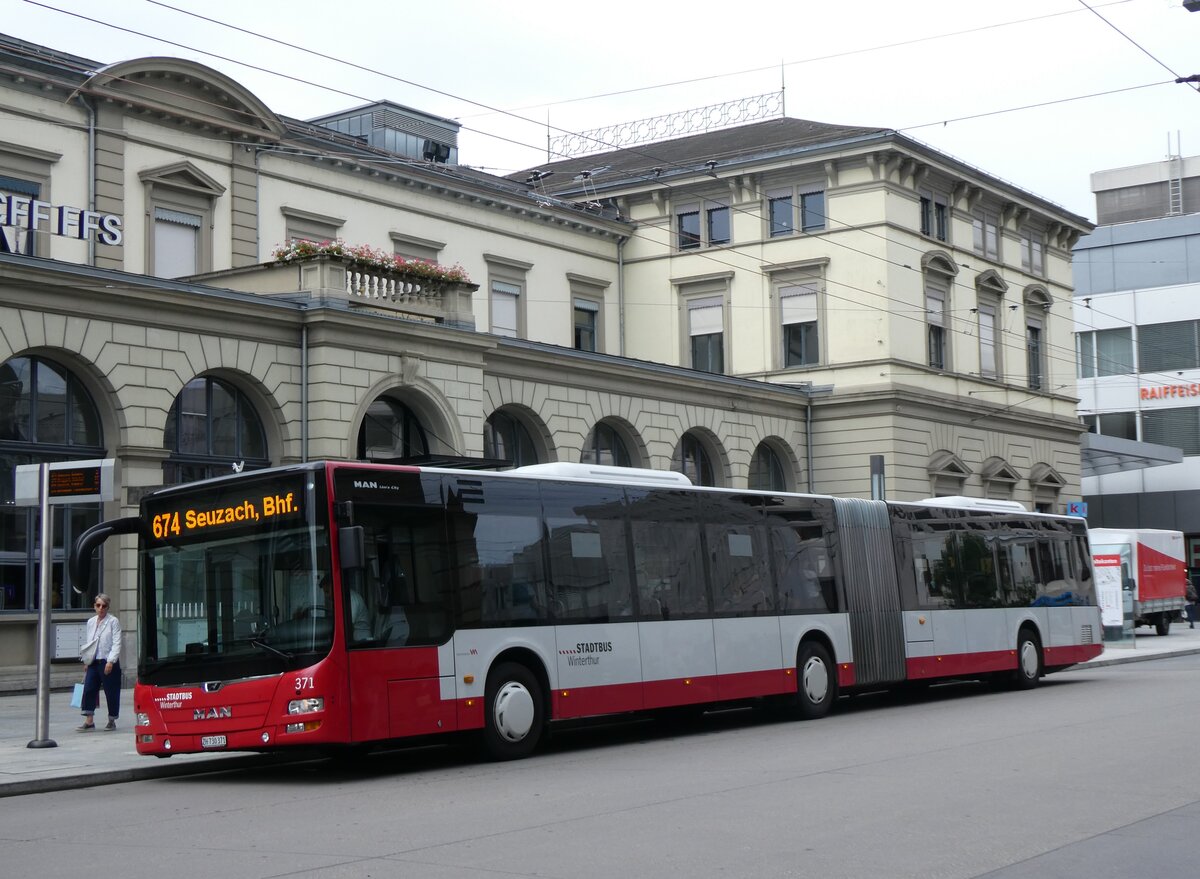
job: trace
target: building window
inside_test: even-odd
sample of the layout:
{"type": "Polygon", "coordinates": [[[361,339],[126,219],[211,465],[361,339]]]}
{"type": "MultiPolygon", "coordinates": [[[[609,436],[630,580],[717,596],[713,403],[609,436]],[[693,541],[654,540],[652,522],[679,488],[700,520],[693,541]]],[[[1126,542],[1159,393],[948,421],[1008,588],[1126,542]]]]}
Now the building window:
{"type": "Polygon", "coordinates": [[[514,337],[519,336],[519,309],[521,290],[521,285],[493,279],[491,283],[491,332],[499,336],[514,337]]]}
{"type": "Polygon", "coordinates": [[[357,443],[357,459],[378,462],[401,462],[424,458],[429,455],[429,445],[425,429],[416,413],[404,403],[388,397],[379,397],[370,404],[359,431],[357,443]]]}
{"type": "Polygon", "coordinates": [[[1116,412],[1081,416],[1083,421],[1089,433],[1097,434],[1131,440],[1137,440],[1137,420],[1135,412],[1116,412]]]}
{"type": "Polygon", "coordinates": [[[999,228],[996,216],[988,212],[981,211],[976,213],[973,219],[973,247],[975,252],[991,260],[999,261],[999,228]]]}
{"type": "Polygon", "coordinates": [[[176,398],[168,414],[164,432],[164,447],[170,454],[163,466],[164,484],[175,484],[224,475],[242,469],[259,469],[270,465],[262,423],[253,405],[243,393],[231,384],[211,377],[201,377],[190,381],[176,398]]]}
{"type": "Polygon", "coordinates": [[[784,467],[779,455],[766,443],[760,443],[755,450],[751,461],[749,473],[748,488],[752,490],[775,491],[785,491],[789,490],[784,467]]]}
{"type": "Polygon", "coordinates": [[[336,240],[345,222],[343,219],[310,212],[284,206],[281,210],[285,218],[285,239],[289,242],[304,240],[319,243],[336,240]]]}
{"type": "Polygon", "coordinates": [[[946,321],[946,291],[927,281],[926,296],[927,352],[928,366],[941,370],[948,368],[948,345],[946,321]]]}
{"type": "Polygon", "coordinates": [[[440,259],[442,251],[445,247],[445,243],[428,239],[411,236],[393,232],[389,234],[393,244],[393,254],[408,260],[420,260],[437,263],[440,259]]]}
{"type": "Polygon", "coordinates": [[[821,189],[808,186],[794,186],[767,190],[767,211],[768,231],[769,237],[778,237],[792,234],[798,229],[805,232],[817,231],[826,228],[825,192],[821,189]]]}
{"type": "Polygon", "coordinates": [[[5,197],[0,204],[0,252],[30,255],[35,255],[35,233],[31,232],[28,225],[29,209],[29,201],[40,199],[41,183],[0,175],[0,195],[5,197]]]}
{"type": "Polygon", "coordinates": [[[771,237],[790,235],[795,229],[795,225],[793,213],[793,196],[790,189],[783,194],[768,197],[769,233],[771,237]]]}
{"type": "Polygon", "coordinates": [[[724,296],[693,298],[687,302],[688,333],[690,349],[690,366],[694,369],[720,374],[724,373],[724,296]]]}
{"type": "MultiPolygon", "coordinates": [[[[1093,378],[1099,376],[1126,375],[1135,373],[1133,352],[1132,327],[1122,327],[1106,330],[1081,332],[1077,334],[1077,352],[1078,374],[1079,378],[1093,378]]],[[[1143,343],[1142,334],[1145,328],[1139,328],[1139,342],[1143,343]]],[[[1147,371],[1157,371],[1164,367],[1156,367],[1147,371]]]]}
{"type": "Polygon", "coordinates": [[[1144,373],[1151,372],[1188,370],[1200,368],[1200,321],[1180,321],[1167,323],[1138,326],[1138,357],[1139,371],[1144,373]]]}
{"type": "Polygon", "coordinates": [[[981,303],[977,308],[980,366],[980,377],[996,380],[1000,376],[999,351],[997,341],[997,309],[994,303],[981,303]]]}
{"type": "Polygon", "coordinates": [[[710,486],[717,485],[712,459],[704,444],[695,434],[689,432],[684,434],[674,451],[670,469],[685,474],[695,485],[710,486]]]}
{"type": "Polygon", "coordinates": [[[971,475],[971,471],[959,457],[950,451],[944,449],[932,454],[926,468],[930,479],[930,497],[956,496],[963,495],[967,478],[971,475]]]}
{"type": "Polygon", "coordinates": [[[716,245],[728,243],[731,239],[730,208],[726,205],[719,205],[707,208],[707,244],[716,245]]]}
{"type": "Polygon", "coordinates": [[[921,234],[943,241],[948,241],[948,200],[945,195],[927,190],[923,190],[919,192],[920,206],[920,228],[921,234]]]}
{"type": "Polygon", "coordinates": [[[1020,241],[1022,268],[1034,275],[1041,277],[1045,275],[1044,254],[1044,239],[1041,233],[1027,229],[1022,231],[1020,241]]]}
{"type": "Polygon", "coordinates": [[[689,205],[680,209],[676,214],[678,237],[678,250],[684,250],[696,249],[701,246],[700,213],[698,205],[689,205]]]}
{"type": "Polygon", "coordinates": [[[573,298],[574,327],[574,348],[577,350],[593,352],[597,351],[597,325],[599,310],[599,304],[588,299],[573,298]]]}
{"type": "Polygon", "coordinates": [[[483,434],[483,453],[485,458],[507,461],[514,468],[538,463],[537,450],[531,435],[522,422],[512,415],[502,410],[497,410],[485,422],[483,434]]]}
{"type": "Polygon", "coordinates": [[[1200,408],[1190,407],[1152,411],[1143,411],[1141,416],[1142,424],[1142,438],[1143,442],[1165,445],[1179,448],[1185,456],[1200,456],[1200,408]]]}
{"type": "MultiPolygon", "coordinates": [[[[40,511],[37,506],[15,507],[13,494],[16,466],[21,465],[104,458],[106,454],[98,410],[81,383],[63,366],[41,357],[14,357],[0,365],[0,612],[30,612],[38,609],[40,600],[40,511]]],[[[52,608],[85,608],[88,603],[71,589],[65,564],[67,549],[83,531],[100,521],[100,503],[53,505],[52,594],[52,608]]],[[[93,582],[98,582],[103,567],[97,564],[93,567],[93,582]]]]}
{"type": "Polygon", "coordinates": [[[144,185],[147,210],[147,270],[156,277],[173,278],[205,273],[212,270],[212,233],[215,202],[225,193],[225,187],[190,163],[185,161],[163,168],[142,172],[139,176],[144,185]]]}
{"type": "Polygon", "coordinates": [[[818,190],[807,192],[801,192],[800,199],[802,230],[806,232],[820,230],[826,228],[825,195],[824,191],[818,190]]]}
{"type": "Polygon", "coordinates": [[[27,255],[50,256],[50,222],[41,224],[42,231],[29,232],[29,201],[38,200],[44,203],[51,203],[51,169],[61,158],[62,154],[39,150],[26,144],[0,143],[0,194],[11,197],[0,203],[0,252],[17,253],[27,255]]]}
{"type": "Polygon", "coordinates": [[[1045,357],[1043,328],[1043,323],[1040,319],[1027,315],[1026,324],[1027,380],[1028,387],[1035,390],[1043,390],[1045,381],[1045,357]]]}
{"type": "Polygon", "coordinates": [[[727,202],[719,199],[713,200],[705,199],[700,202],[694,202],[680,206],[675,213],[677,248],[682,251],[726,244],[731,241],[731,210],[727,202]]]}
{"type": "Polygon", "coordinates": [[[155,207],[154,212],[154,269],[156,277],[171,278],[191,276],[199,273],[200,245],[203,216],[160,207],[155,207]]]}
{"type": "Polygon", "coordinates": [[[817,282],[800,284],[785,284],[779,288],[783,345],[783,363],[784,367],[810,366],[819,363],[819,345],[817,299],[817,282]]]}
{"type": "Polygon", "coordinates": [[[580,463],[610,466],[632,467],[632,457],[623,439],[612,426],[604,422],[596,424],[586,439],[580,457],[580,463]]]}

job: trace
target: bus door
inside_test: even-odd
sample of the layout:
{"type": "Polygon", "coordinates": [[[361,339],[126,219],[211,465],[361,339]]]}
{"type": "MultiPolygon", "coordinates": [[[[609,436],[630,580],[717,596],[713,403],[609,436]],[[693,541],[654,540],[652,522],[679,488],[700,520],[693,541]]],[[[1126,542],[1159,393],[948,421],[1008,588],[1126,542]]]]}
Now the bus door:
{"type": "Polygon", "coordinates": [[[639,618],[638,628],[643,680],[642,688],[645,708],[653,708],[716,701],[719,697],[713,623],[695,495],[691,492],[629,487],[628,495],[639,618]]]}
{"type": "MultiPolygon", "coordinates": [[[[344,572],[342,587],[342,623],[350,673],[351,731],[353,741],[367,741],[443,732],[457,728],[453,653],[454,579],[448,560],[443,510],[439,497],[436,504],[404,504],[353,502],[353,524],[364,527],[365,563],[362,569],[344,572]]],[[[420,474],[404,474],[415,481],[420,474]]]]}
{"type": "Polygon", "coordinates": [[[905,658],[906,643],[911,651],[916,636],[924,636],[924,626],[914,630],[906,623],[902,628],[899,589],[888,509],[883,502],[858,499],[836,499],[834,503],[838,525],[839,543],[853,651],[856,685],[904,680],[906,675],[905,658]]]}
{"type": "Polygon", "coordinates": [[[558,683],[554,697],[555,718],[576,717],[638,710],[643,707],[640,650],[630,570],[624,499],[622,486],[545,483],[540,488],[546,538],[551,619],[555,626],[558,683]]]}
{"type": "Polygon", "coordinates": [[[713,624],[719,699],[732,700],[777,694],[793,686],[795,678],[785,675],[780,633],[778,589],[772,576],[769,533],[764,521],[765,498],[760,495],[711,494],[702,496],[699,504],[713,601],[714,619],[713,624]]]}

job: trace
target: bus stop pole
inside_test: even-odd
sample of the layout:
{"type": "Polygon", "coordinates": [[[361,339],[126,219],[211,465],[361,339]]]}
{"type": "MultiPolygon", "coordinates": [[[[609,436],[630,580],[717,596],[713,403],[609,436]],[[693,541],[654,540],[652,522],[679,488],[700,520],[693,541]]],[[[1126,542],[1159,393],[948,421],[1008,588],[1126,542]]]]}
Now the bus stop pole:
{"type": "Polygon", "coordinates": [[[53,748],[58,744],[49,737],[50,655],[52,584],[52,540],[53,524],[49,504],[49,467],[45,462],[39,465],[40,553],[40,567],[38,635],[37,694],[37,713],[35,738],[27,744],[27,748],[53,748]]]}

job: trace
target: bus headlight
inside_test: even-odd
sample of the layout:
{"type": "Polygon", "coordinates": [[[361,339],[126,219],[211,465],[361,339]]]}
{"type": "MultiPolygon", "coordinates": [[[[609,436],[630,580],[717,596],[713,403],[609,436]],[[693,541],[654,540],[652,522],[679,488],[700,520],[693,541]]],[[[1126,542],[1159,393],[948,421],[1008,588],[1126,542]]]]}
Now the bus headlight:
{"type": "Polygon", "coordinates": [[[149,726],[149,718],[148,713],[142,712],[136,712],[135,717],[135,726],[142,727],[149,726]]]}
{"type": "Polygon", "coordinates": [[[288,704],[288,715],[305,714],[324,711],[324,699],[321,697],[310,697],[301,699],[291,700],[288,704]]]}

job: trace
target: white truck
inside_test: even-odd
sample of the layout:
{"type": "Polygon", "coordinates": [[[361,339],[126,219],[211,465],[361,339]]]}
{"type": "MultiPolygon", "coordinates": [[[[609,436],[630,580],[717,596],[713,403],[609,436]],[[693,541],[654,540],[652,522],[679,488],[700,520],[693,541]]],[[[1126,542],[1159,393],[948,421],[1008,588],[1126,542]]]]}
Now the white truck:
{"type": "Polygon", "coordinates": [[[1097,528],[1088,530],[1098,588],[1104,579],[1103,572],[1119,570],[1122,596],[1131,593],[1134,626],[1153,625],[1159,635],[1167,635],[1172,621],[1180,618],[1186,603],[1187,570],[1182,532],[1156,529],[1120,529],[1097,528]]]}

